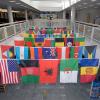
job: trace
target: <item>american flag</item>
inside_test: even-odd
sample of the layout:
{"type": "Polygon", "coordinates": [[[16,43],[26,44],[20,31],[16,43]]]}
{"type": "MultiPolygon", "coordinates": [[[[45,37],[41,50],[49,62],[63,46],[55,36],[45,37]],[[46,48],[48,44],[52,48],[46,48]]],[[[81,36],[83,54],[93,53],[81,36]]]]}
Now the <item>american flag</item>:
{"type": "Polygon", "coordinates": [[[2,84],[17,84],[19,82],[18,77],[18,73],[15,68],[18,67],[16,63],[16,60],[9,60],[9,63],[5,58],[4,60],[0,60],[0,61],[1,72],[2,84]],[[11,65],[13,64],[13,68],[12,70],[8,70],[11,69],[9,67],[11,66],[12,67],[11,65]]]}

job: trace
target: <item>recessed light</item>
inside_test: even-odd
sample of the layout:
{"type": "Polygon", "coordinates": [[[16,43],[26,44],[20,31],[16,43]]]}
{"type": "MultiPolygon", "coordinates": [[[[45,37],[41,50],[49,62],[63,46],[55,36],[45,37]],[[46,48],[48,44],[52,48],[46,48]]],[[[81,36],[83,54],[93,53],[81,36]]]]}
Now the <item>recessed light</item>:
{"type": "Polygon", "coordinates": [[[18,4],[22,4],[20,3],[15,3],[18,4]]]}
{"type": "Polygon", "coordinates": [[[11,1],[8,1],[12,3],[17,1],[13,0],[10,0],[11,1]]]}
{"type": "Polygon", "coordinates": [[[97,0],[91,0],[93,2],[97,0]]]}

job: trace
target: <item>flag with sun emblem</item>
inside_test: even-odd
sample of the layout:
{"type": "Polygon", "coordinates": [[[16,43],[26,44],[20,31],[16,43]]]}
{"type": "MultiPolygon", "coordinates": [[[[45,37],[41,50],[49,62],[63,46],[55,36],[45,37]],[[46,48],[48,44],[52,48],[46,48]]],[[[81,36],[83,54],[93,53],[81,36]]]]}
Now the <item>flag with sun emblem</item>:
{"type": "Polygon", "coordinates": [[[58,68],[59,60],[52,60],[48,59],[50,60],[39,60],[40,70],[40,83],[43,84],[55,84],[57,82],[57,78],[58,68]]]}
{"type": "Polygon", "coordinates": [[[76,59],[62,59],[60,62],[60,83],[77,83],[78,69],[78,60],[76,59]]]}

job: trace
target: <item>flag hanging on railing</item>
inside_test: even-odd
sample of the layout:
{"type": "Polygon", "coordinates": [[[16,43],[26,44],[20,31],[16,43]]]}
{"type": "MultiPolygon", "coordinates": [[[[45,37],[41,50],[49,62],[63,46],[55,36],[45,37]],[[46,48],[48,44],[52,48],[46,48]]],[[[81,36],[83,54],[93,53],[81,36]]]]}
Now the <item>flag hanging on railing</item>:
{"type": "Polygon", "coordinates": [[[20,60],[19,67],[20,65],[21,71],[21,80],[23,84],[35,83],[39,83],[39,65],[38,60],[20,60]]]}
{"type": "Polygon", "coordinates": [[[80,62],[80,82],[83,83],[87,83],[91,82],[95,80],[98,69],[98,67],[99,59],[82,59],[80,62]]]}
{"type": "Polygon", "coordinates": [[[84,58],[89,58],[90,59],[95,58],[96,53],[97,45],[92,45],[90,46],[84,46],[83,49],[84,47],[83,52],[84,58]]]}
{"type": "Polygon", "coordinates": [[[1,51],[3,60],[4,59],[10,59],[15,58],[15,55],[14,46],[5,45],[1,45],[1,51]]]}
{"type": "Polygon", "coordinates": [[[60,62],[60,83],[77,83],[78,71],[78,60],[76,59],[69,59],[65,60],[67,59],[62,59],[60,62]]]}
{"type": "Polygon", "coordinates": [[[55,84],[57,81],[58,68],[59,60],[39,60],[40,70],[40,83],[43,84],[55,84]]]}
{"type": "Polygon", "coordinates": [[[1,73],[2,83],[3,84],[15,84],[19,83],[18,74],[18,65],[16,60],[9,60],[3,59],[5,60],[0,60],[1,73]]]}

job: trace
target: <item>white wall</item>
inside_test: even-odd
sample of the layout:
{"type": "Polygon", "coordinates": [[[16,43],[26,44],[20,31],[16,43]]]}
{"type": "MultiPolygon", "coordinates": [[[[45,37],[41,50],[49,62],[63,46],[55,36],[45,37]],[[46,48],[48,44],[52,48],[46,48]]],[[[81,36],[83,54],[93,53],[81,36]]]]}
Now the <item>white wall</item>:
{"type": "MultiPolygon", "coordinates": [[[[96,16],[99,16],[100,18],[100,8],[86,8],[88,9],[77,10],[77,16],[76,20],[85,22],[94,23],[94,20],[96,16]]],[[[100,19],[99,19],[95,21],[97,22],[96,23],[100,24],[100,19]]]]}

